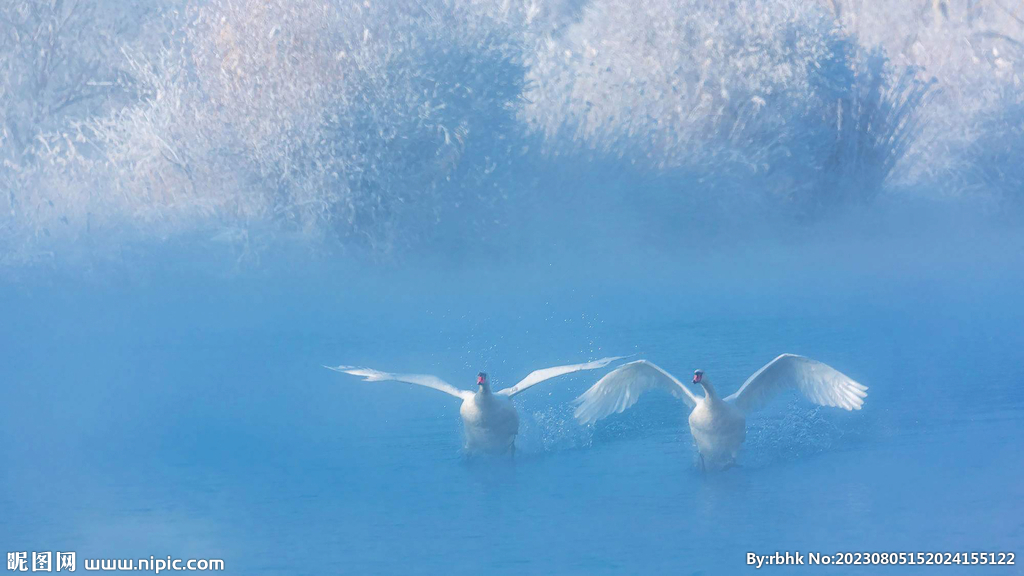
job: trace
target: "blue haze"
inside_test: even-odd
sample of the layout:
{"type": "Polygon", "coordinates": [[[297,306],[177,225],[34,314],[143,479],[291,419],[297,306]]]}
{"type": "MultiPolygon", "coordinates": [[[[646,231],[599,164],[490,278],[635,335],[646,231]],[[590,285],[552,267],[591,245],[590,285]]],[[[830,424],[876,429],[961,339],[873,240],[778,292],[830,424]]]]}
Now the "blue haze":
{"type": "MultiPolygon", "coordinates": [[[[339,573],[733,573],[744,569],[746,551],[1016,550],[1022,538],[1019,440],[1024,409],[1019,259],[999,266],[942,257],[914,265],[922,255],[904,245],[888,264],[827,260],[851,247],[789,248],[775,254],[721,253],[713,261],[652,271],[639,266],[497,266],[442,273],[410,267],[357,274],[328,266],[283,266],[225,277],[179,273],[71,288],[62,283],[5,289],[2,535],[8,550],[72,549],[82,557],[224,557],[230,573],[318,574],[339,573]],[[467,460],[461,454],[457,403],[434,391],[396,383],[365,384],[322,369],[321,363],[348,363],[437,374],[465,388],[480,369],[507,383],[538,367],[620,353],[638,353],[681,375],[699,365],[730,391],[761,364],[784,350],[826,360],[871,387],[864,410],[852,414],[813,406],[789,394],[752,419],[741,468],[704,476],[698,472],[681,404],[652,393],[631,410],[588,429],[574,423],[568,402],[598,376],[580,375],[544,384],[517,399],[524,420],[516,459],[467,460]]],[[[1019,573],[1019,567],[984,568],[977,572],[1019,573]]]]}
{"type": "MultiPolygon", "coordinates": [[[[767,99],[764,109],[715,101],[714,111],[664,121],[666,86],[631,91],[616,75],[576,88],[567,80],[621,63],[561,58],[618,25],[619,12],[580,12],[581,2],[553,2],[531,23],[553,18],[542,32],[502,21],[402,20],[385,8],[345,33],[319,38],[330,63],[361,57],[375,98],[353,99],[352,110],[320,109],[285,90],[267,101],[220,100],[208,107],[199,56],[176,68],[174,54],[202,53],[202,26],[168,35],[184,44],[156,58],[132,36],[124,54],[152,56],[153,77],[119,59],[99,69],[129,86],[62,119],[48,105],[17,117],[23,131],[38,115],[40,142],[81,121],[96,131],[75,157],[5,147],[0,182],[11,204],[0,217],[0,542],[2,551],[72,550],[84,558],[223,558],[227,574],[730,574],[748,572],[746,552],[1015,552],[1015,566],[764,568],[774,574],[1024,574],[1024,457],[1024,232],[1021,228],[1019,54],[985,56],[975,71],[955,67],[971,54],[948,55],[913,85],[905,55],[863,57],[876,42],[889,50],[921,27],[921,41],[945,46],[945,32],[978,36],[953,7],[947,24],[908,22],[890,28],[866,17],[840,33],[812,2],[747,2],[743,6],[777,6],[779,16],[745,23],[772,57],[746,65],[766,72],[754,87],[750,68],[720,72],[722,92],[767,99]],[[863,411],[822,409],[790,393],[750,419],[739,468],[701,475],[682,403],[658,392],[591,428],[575,423],[570,402],[604,373],[586,372],[543,383],[515,398],[522,420],[515,459],[463,456],[457,401],[436,391],[395,382],[367,383],[322,368],[340,363],[435,375],[466,389],[486,370],[500,387],[542,367],[626,354],[649,359],[682,378],[701,367],[724,393],[783,351],[807,355],[836,367],[870,388],[863,411]],[[396,47],[388,69],[353,47],[372,30],[396,47]],[[823,71],[806,88],[786,85],[790,66],[823,71]],[[359,175],[340,184],[325,177],[344,167],[359,175]],[[198,128],[186,122],[213,111],[225,114],[198,128]],[[929,73],[942,85],[923,99],[929,73]],[[534,46],[535,33],[560,40],[534,46]],[[173,143],[173,156],[151,142],[173,143]]],[[[269,2],[272,23],[310,35],[305,7],[341,2],[269,2]]],[[[716,4],[687,2],[707,8],[693,27],[722,35],[723,54],[745,43],[747,28],[712,27],[716,4]]],[[[626,24],[608,52],[628,56],[631,39],[658,35],[626,24]]],[[[278,88],[313,76],[286,67],[259,79],[278,88]]],[[[42,102],[27,92],[6,91],[0,112],[42,102]]],[[[160,9],[125,1],[125,17],[164,18],[160,9]]],[[[233,2],[199,3],[230,19],[233,2]]],[[[644,3],[671,13],[679,3],[644,3]]]]}

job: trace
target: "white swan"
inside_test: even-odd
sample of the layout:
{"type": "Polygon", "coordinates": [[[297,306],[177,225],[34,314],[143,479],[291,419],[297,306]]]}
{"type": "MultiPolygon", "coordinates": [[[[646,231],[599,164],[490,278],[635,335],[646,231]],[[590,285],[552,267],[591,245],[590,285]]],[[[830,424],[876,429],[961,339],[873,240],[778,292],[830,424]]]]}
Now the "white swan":
{"type": "Polygon", "coordinates": [[[657,388],[665,390],[684,401],[692,410],[689,416],[689,425],[700,455],[701,467],[728,467],[734,464],[737,453],[745,438],[745,416],[767,404],[777,393],[785,389],[795,388],[815,404],[844,408],[848,410],[860,410],[867,388],[827,365],[805,357],[791,354],[782,354],[750,376],[738,391],[722,400],[701,370],[695,371],[692,382],[703,387],[706,396],[698,398],[676,378],[651,362],[640,360],[622,365],[605,376],[573,402],[578,405],[574,415],[583,424],[593,423],[613,413],[619,413],[635,404],[643,392],[657,388]]]}
{"type": "Polygon", "coordinates": [[[346,366],[324,367],[339,372],[364,377],[364,381],[396,381],[422,385],[454,396],[462,400],[460,414],[464,423],[466,452],[501,453],[511,450],[514,456],[515,447],[514,443],[519,424],[518,414],[510,398],[539,383],[558,376],[584,370],[602,368],[623,357],[608,357],[588,363],[553,367],[534,371],[515,385],[492,393],[486,372],[479,373],[477,379],[478,388],[476,392],[456,388],[437,377],[430,375],[386,373],[371,369],[346,366]]]}

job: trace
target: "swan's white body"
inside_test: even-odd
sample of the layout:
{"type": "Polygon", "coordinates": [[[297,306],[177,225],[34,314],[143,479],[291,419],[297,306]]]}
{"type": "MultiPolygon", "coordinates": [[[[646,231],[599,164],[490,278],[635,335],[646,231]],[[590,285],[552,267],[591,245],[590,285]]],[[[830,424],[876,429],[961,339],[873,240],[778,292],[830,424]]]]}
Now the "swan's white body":
{"type": "Polygon", "coordinates": [[[688,419],[691,433],[706,466],[715,467],[725,466],[734,461],[745,438],[745,418],[742,412],[730,403],[726,402],[716,396],[699,398],[688,419]]]}
{"type": "Polygon", "coordinates": [[[464,425],[465,443],[464,447],[467,452],[502,453],[513,448],[519,425],[518,413],[510,397],[481,390],[463,400],[460,411],[464,425]]]}
{"type": "Polygon", "coordinates": [[[574,416],[584,424],[593,423],[613,413],[619,413],[635,404],[641,394],[647,390],[660,388],[683,400],[690,408],[689,425],[704,467],[726,467],[734,463],[745,436],[745,416],[763,406],[780,391],[794,387],[816,404],[858,410],[862,407],[867,388],[827,365],[808,358],[791,354],[782,354],[749,377],[736,393],[722,399],[701,371],[693,380],[704,388],[705,397],[698,397],[672,375],[650,362],[643,360],[628,363],[612,371],[576,399],[577,409],[574,416]]]}
{"type": "Polygon", "coordinates": [[[515,440],[518,433],[519,421],[518,413],[511,399],[517,394],[543,381],[562,375],[583,370],[602,368],[622,357],[610,357],[587,363],[554,367],[534,371],[515,385],[493,393],[485,375],[481,373],[477,392],[459,389],[432,375],[386,373],[367,368],[358,368],[349,366],[325,367],[335,371],[363,377],[365,381],[397,381],[421,385],[441,391],[462,400],[460,412],[464,425],[465,450],[470,453],[481,453],[500,454],[514,449],[515,440]]]}

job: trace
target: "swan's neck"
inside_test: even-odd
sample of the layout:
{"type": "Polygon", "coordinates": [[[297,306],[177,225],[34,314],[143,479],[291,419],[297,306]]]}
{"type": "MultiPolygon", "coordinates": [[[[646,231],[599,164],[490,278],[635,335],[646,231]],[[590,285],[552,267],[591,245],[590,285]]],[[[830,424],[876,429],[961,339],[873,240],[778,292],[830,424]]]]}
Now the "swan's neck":
{"type": "Polygon", "coordinates": [[[710,382],[707,378],[703,378],[700,383],[701,386],[704,390],[705,394],[705,398],[714,400],[719,398],[714,388],[710,382]]]}
{"type": "Polygon", "coordinates": [[[478,387],[477,395],[482,396],[486,396],[492,394],[488,383],[479,384],[479,389],[478,387]]]}

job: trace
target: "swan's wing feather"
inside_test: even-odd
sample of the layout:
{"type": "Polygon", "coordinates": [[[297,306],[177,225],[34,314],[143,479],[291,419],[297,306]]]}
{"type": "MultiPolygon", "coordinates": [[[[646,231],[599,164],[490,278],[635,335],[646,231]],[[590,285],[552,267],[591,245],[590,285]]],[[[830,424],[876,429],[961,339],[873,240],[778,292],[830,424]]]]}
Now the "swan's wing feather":
{"type": "Polygon", "coordinates": [[[847,410],[859,410],[863,404],[863,400],[867,395],[867,388],[826,364],[809,358],[792,354],[783,354],[773,360],[749,377],[739,390],[724,400],[733,402],[746,414],[763,407],[780,392],[787,389],[795,388],[811,401],[819,405],[843,408],[847,410]]]}
{"type": "Polygon", "coordinates": [[[696,405],[697,399],[690,390],[670,374],[656,365],[646,360],[639,360],[622,365],[606,375],[574,401],[577,406],[574,416],[583,424],[593,423],[614,413],[620,413],[635,404],[642,393],[654,389],[662,389],[683,400],[692,408],[696,405]]]}
{"type": "Polygon", "coordinates": [[[458,389],[437,377],[431,375],[387,373],[372,369],[341,365],[335,367],[323,366],[334,371],[362,377],[368,382],[389,381],[396,381],[420,385],[440,391],[462,399],[472,396],[473,392],[458,389]]]}
{"type": "Polygon", "coordinates": [[[529,375],[514,386],[500,390],[496,394],[501,394],[511,397],[540,382],[562,375],[584,370],[588,370],[602,368],[611,363],[624,357],[607,357],[594,361],[585,363],[552,367],[533,371],[529,375]]]}

